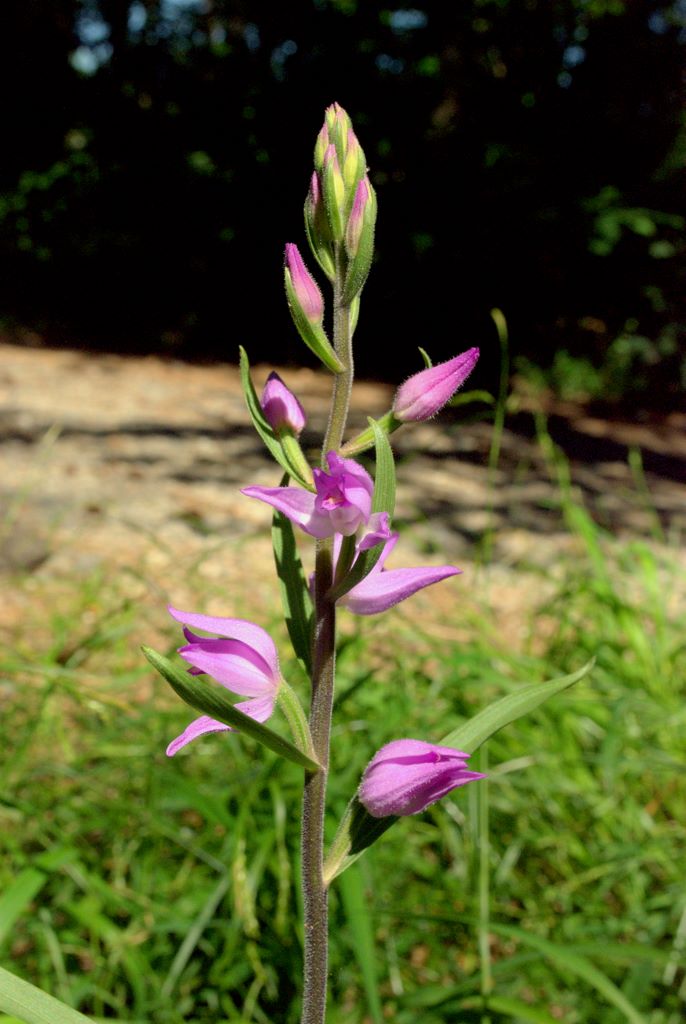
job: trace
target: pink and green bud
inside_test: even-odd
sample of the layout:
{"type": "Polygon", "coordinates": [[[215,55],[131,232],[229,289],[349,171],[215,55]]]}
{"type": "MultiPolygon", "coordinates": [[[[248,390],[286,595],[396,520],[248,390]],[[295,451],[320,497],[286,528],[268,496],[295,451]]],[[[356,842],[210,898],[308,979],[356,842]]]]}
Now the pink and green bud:
{"type": "Polygon", "coordinates": [[[374,250],[374,236],[377,208],[376,197],[367,175],[357,185],[349,218],[346,227],[345,243],[348,260],[343,300],[348,304],[361,292],[371,267],[374,250]]]}
{"type": "Polygon", "coordinates": [[[322,295],[316,283],[308,271],[295,244],[290,243],[286,245],[284,274],[287,299],[293,321],[303,341],[312,350],[328,369],[335,373],[341,372],[343,367],[328,339],[323,327],[324,304],[322,295]]]}
{"type": "MultiPolygon", "coordinates": [[[[350,259],[354,258],[359,250],[362,233],[365,225],[365,214],[369,224],[370,214],[375,213],[371,207],[376,205],[373,191],[367,175],[358,183],[355,193],[352,207],[346,228],[346,250],[350,259]]],[[[372,233],[373,229],[373,217],[372,219],[372,233]]]]}
{"type": "Polygon", "coordinates": [[[426,369],[410,377],[398,390],[395,397],[392,411],[396,418],[402,422],[423,421],[432,418],[450,399],[471,373],[479,357],[479,349],[474,347],[448,361],[426,369]]]}
{"type": "Polygon", "coordinates": [[[277,373],[271,372],[267,380],[260,401],[260,405],[266,419],[277,435],[285,432],[299,436],[306,423],[306,417],[302,406],[296,397],[285,384],[277,373]]]}
{"type": "Polygon", "coordinates": [[[310,247],[321,268],[329,279],[333,281],[335,277],[335,265],[331,245],[332,240],[321,189],[319,174],[315,171],[312,175],[304,210],[306,231],[310,247]]]}
{"type": "Polygon", "coordinates": [[[484,777],[481,773],[469,771],[465,765],[470,755],[458,750],[413,739],[400,739],[388,743],[378,751],[365,770],[358,792],[359,801],[373,817],[405,816],[420,813],[456,788],[484,777]]]}
{"type": "Polygon", "coordinates": [[[325,207],[332,236],[335,242],[343,241],[346,219],[346,191],[335,146],[331,145],[327,148],[324,158],[322,177],[322,188],[325,207]]]}
{"type": "Polygon", "coordinates": [[[348,136],[352,129],[352,125],[349,117],[345,110],[337,103],[333,103],[325,112],[325,123],[331,143],[335,146],[340,161],[343,162],[345,156],[348,136]]]}
{"type": "Polygon", "coordinates": [[[367,168],[365,155],[354,132],[350,129],[347,137],[346,150],[343,165],[343,177],[346,188],[349,193],[353,193],[356,188],[357,184],[366,173],[367,168]]]}
{"type": "Polygon", "coordinates": [[[318,286],[308,271],[296,245],[292,243],[287,243],[285,249],[286,266],[285,271],[287,286],[287,290],[293,294],[301,310],[309,322],[313,324],[321,324],[324,316],[324,302],[322,294],[318,286]]]}
{"type": "Polygon", "coordinates": [[[317,171],[321,171],[324,160],[324,155],[328,147],[331,143],[326,123],[322,127],[318,135],[315,146],[314,155],[314,164],[317,171]]]}

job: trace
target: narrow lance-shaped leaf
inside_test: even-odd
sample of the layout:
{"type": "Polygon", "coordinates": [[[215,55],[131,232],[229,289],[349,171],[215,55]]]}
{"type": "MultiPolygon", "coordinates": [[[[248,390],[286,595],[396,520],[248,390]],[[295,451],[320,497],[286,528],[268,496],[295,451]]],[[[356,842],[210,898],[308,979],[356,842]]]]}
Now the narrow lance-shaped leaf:
{"type": "MultiPolygon", "coordinates": [[[[294,651],[309,676],[311,668],[311,639],[312,603],[304,572],[298,552],[292,525],[289,519],[280,512],[275,511],[272,522],[272,542],[276,567],[285,615],[286,624],[294,651]]],[[[287,486],[289,478],[287,473],[280,482],[281,487],[287,486]]]]}
{"type": "MultiPolygon", "coordinates": [[[[480,745],[505,726],[537,708],[552,696],[570,687],[587,675],[594,663],[594,658],[576,672],[541,684],[535,684],[519,689],[495,702],[439,740],[440,746],[448,746],[473,754],[480,745]]],[[[350,802],[344,814],[324,865],[324,877],[328,883],[345,870],[371,845],[400,818],[394,816],[377,818],[369,814],[355,795],[350,802]]]]}
{"type": "Polygon", "coordinates": [[[18,1018],[28,1024],[95,1024],[92,1020],[45,992],[0,967],[0,1011],[18,1018]]]}
{"type": "MultiPolygon", "coordinates": [[[[393,453],[386,433],[376,421],[368,418],[369,425],[374,435],[375,453],[376,459],[374,489],[372,499],[372,513],[387,512],[391,520],[395,507],[396,477],[393,453]]],[[[371,548],[359,554],[351,570],[329,593],[330,600],[337,600],[353,588],[371,572],[380,557],[383,547],[383,541],[371,548]]]]}
{"type": "Polygon", "coordinates": [[[240,376],[247,407],[254,427],[272,456],[279,465],[302,486],[310,490],[314,490],[312,480],[305,479],[297,466],[290,461],[277,436],[263,414],[251,377],[249,360],[245,350],[241,345],[240,350],[240,376]]]}
{"type": "Polygon", "coordinates": [[[249,717],[234,707],[222,688],[208,683],[176,666],[166,658],[144,645],[142,649],[146,658],[171,686],[181,699],[195,709],[253,738],[284,758],[310,771],[318,771],[320,767],[316,761],[273,730],[249,717]]]}

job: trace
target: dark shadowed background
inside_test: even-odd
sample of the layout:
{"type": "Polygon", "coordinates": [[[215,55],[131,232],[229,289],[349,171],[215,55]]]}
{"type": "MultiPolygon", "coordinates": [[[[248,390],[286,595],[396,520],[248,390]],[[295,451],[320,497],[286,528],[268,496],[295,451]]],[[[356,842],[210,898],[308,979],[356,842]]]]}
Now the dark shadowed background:
{"type": "Polygon", "coordinates": [[[676,403],[686,374],[682,299],[686,267],[683,233],[686,141],[683,98],[686,3],[639,0],[525,0],[417,1],[416,5],[350,0],[243,0],[5,0],[0,64],[6,77],[0,215],[0,313],[6,334],[16,340],[233,360],[240,342],[257,358],[283,362],[309,360],[291,326],[280,286],[283,242],[303,243],[302,208],[311,166],[311,150],[326,104],[338,99],[353,117],[379,196],[378,257],[364,297],[357,349],[359,373],[384,377],[390,361],[393,379],[420,366],[417,344],[439,360],[473,344],[498,348],[488,311],[498,305],[508,318],[514,356],[534,361],[562,391],[577,374],[587,391],[676,403]]]}

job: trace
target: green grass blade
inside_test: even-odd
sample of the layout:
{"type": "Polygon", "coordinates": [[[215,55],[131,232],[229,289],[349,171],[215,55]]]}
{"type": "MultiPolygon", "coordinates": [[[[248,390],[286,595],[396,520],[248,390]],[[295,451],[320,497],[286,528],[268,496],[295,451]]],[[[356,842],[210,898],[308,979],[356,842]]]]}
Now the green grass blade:
{"type": "Polygon", "coordinates": [[[215,914],[230,885],[230,876],[227,875],[221,879],[210,895],[189,927],[182,943],[177,951],[160,991],[160,999],[167,999],[173,991],[179,979],[198,944],[203,933],[215,914]]]}
{"type": "Polygon", "coordinates": [[[505,726],[534,710],[551,697],[575,684],[589,673],[595,661],[591,660],[575,673],[554,679],[544,683],[527,686],[497,701],[455,729],[448,733],[439,741],[441,745],[454,747],[471,754],[484,742],[505,726]]]}
{"type": "MultiPolygon", "coordinates": [[[[287,628],[295,654],[301,662],[309,676],[311,671],[311,641],[312,603],[301,561],[297,549],[293,527],[289,519],[280,512],[275,511],[272,522],[272,544],[287,628]]],[[[289,476],[285,476],[281,482],[281,486],[285,486],[289,476]]]]}
{"type": "Polygon", "coordinates": [[[383,1024],[382,1007],[378,992],[378,983],[372,920],[369,907],[369,902],[365,896],[363,880],[358,869],[354,869],[345,873],[340,884],[341,898],[352,937],[353,950],[360,969],[369,1014],[374,1024],[383,1024]]]}
{"type": "Polygon", "coordinates": [[[46,882],[48,877],[44,872],[31,868],[27,868],[21,872],[0,898],[0,945],[10,933],[15,923],[21,916],[46,882]]]}
{"type": "Polygon", "coordinates": [[[93,1024],[92,1020],[36,987],[0,967],[0,1011],[18,1018],[26,1024],[93,1024]]]}
{"type": "Polygon", "coordinates": [[[514,939],[537,950],[555,966],[571,973],[593,987],[598,993],[621,1012],[630,1024],[646,1024],[645,1019],[629,1001],[621,990],[600,970],[585,957],[513,926],[499,925],[492,925],[492,931],[514,939]]]}
{"type": "Polygon", "coordinates": [[[514,998],[499,996],[491,996],[486,1000],[481,998],[469,997],[459,1002],[459,1007],[465,1010],[469,1009],[482,1010],[484,1015],[488,1015],[489,1011],[515,1020],[519,1023],[524,1022],[528,1024],[560,1024],[549,1013],[536,1007],[514,998]]]}
{"type": "Polygon", "coordinates": [[[240,350],[240,377],[246,403],[251,420],[255,429],[274,459],[283,469],[287,473],[296,480],[299,485],[308,489],[313,490],[312,480],[305,480],[300,473],[298,467],[292,464],[283,449],[277,436],[263,414],[251,377],[249,360],[245,350],[241,345],[240,350]]]}
{"type": "Polygon", "coordinates": [[[144,645],[142,649],[146,658],[171,686],[180,697],[193,708],[250,736],[284,758],[310,771],[319,771],[319,765],[290,742],[271,729],[242,713],[233,706],[221,687],[209,685],[174,665],[166,658],[144,645]]]}

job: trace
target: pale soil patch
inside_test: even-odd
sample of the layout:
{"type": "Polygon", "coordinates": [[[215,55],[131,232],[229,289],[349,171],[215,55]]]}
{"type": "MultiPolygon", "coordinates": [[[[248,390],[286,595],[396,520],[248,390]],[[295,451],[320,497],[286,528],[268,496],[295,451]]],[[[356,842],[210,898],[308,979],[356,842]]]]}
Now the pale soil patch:
{"type": "MultiPolygon", "coordinates": [[[[280,476],[249,425],[235,366],[193,366],[154,357],[137,358],[0,345],[0,569],[8,582],[0,611],[0,636],[14,644],[31,629],[32,643],[48,643],[54,609],[75,610],[87,581],[96,579],[120,601],[136,601],[141,623],[131,640],[152,642],[167,629],[165,602],[269,622],[279,613],[268,535],[269,513],[265,506],[241,496],[238,489],[250,482],[275,486],[280,476]]],[[[465,574],[413,598],[412,603],[373,623],[378,636],[410,632],[413,620],[437,640],[462,639],[476,621],[496,608],[498,634],[518,647],[528,635],[530,614],[555,587],[562,563],[580,553],[579,543],[566,531],[559,512],[558,494],[535,441],[509,430],[504,435],[500,469],[490,487],[486,467],[491,428],[485,423],[463,426],[445,421],[403,429],[395,438],[400,459],[397,519],[403,534],[393,565],[458,563],[465,574]],[[496,529],[492,568],[478,570],[473,563],[478,539],[489,523],[496,529]]],[[[662,546],[653,536],[656,515],[675,534],[686,530],[686,488],[676,473],[646,473],[650,496],[640,495],[624,458],[572,461],[573,480],[593,514],[619,538],[643,537],[658,551],[662,546]]],[[[676,416],[657,429],[629,423],[612,425],[613,450],[634,444],[671,459],[670,466],[686,453],[682,424],[676,416]]],[[[305,445],[315,447],[325,422],[329,384],[327,376],[303,369],[281,371],[310,415],[305,445]]],[[[354,430],[389,407],[393,391],[381,384],[356,384],[351,418],[354,430]]],[[[562,409],[578,434],[597,439],[609,426],[576,408],[562,409]]],[[[257,366],[253,377],[259,390],[270,368],[257,366]]],[[[79,627],[88,628],[90,611],[79,610],[79,627]]],[[[668,558],[684,560],[675,545],[668,558]]]]}

